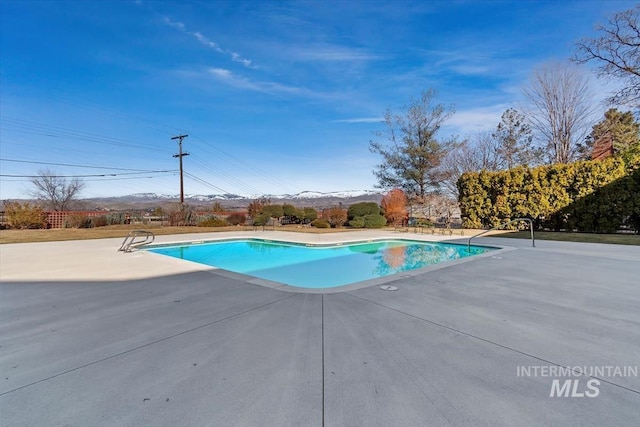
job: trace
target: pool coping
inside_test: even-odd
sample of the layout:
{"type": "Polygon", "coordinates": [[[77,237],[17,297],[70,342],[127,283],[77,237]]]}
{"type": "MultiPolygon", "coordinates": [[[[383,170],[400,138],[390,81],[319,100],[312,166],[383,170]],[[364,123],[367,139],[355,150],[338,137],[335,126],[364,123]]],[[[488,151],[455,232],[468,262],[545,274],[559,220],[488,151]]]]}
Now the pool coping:
{"type": "MultiPolygon", "coordinates": [[[[179,258],[174,259],[181,261],[211,268],[204,271],[212,274],[233,279],[242,280],[250,284],[287,292],[313,294],[331,294],[347,292],[369,287],[386,285],[393,282],[479,259],[489,257],[495,257],[500,254],[518,249],[516,247],[491,245],[481,245],[476,244],[472,246],[490,248],[494,250],[480,254],[442,262],[436,264],[385,276],[328,288],[311,288],[299,287],[221,268],[179,258]]],[[[143,245],[136,248],[156,256],[167,256],[150,251],[148,249],[178,246],[186,244],[201,244],[240,241],[253,241],[284,244],[306,247],[337,247],[354,244],[362,244],[392,240],[422,243],[432,243],[462,246],[467,246],[463,243],[444,241],[429,241],[405,238],[380,237],[363,240],[343,240],[332,242],[311,243],[307,242],[294,242],[272,238],[268,239],[253,237],[225,237],[217,239],[192,240],[186,241],[143,245]]]]}

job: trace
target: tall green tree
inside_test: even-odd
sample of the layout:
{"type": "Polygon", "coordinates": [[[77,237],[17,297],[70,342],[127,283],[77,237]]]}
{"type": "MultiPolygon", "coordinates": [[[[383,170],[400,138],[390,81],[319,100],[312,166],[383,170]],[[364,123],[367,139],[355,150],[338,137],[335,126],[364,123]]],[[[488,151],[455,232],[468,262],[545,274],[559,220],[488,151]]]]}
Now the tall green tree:
{"type": "Polygon", "coordinates": [[[594,146],[599,146],[611,144],[614,153],[621,153],[626,151],[630,148],[640,144],[640,123],[637,122],[631,112],[621,112],[614,108],[605,112],[604,119],[595,125],[588,139],[592,142],[594,146]]]}
{"type": "Polygon", "coordinates": [[[540,162],[542,152],[533,146],[533,136],[532,129],[526,121],[525,116],[514,109],[509,108],[502,114],[501,121],[492,135],[495,139],[498,147],[497,152],[501,169],[510,169],[518,165],[534,165],[540,162]]]}
{"type": "Polygon", "coordinates": [[[418,203],[424,203],[427,195],[439,190],[446,176],[441,166],[442,162],[448,151],[454,144],[453,140],[447,141],[438,139],[437,135],[442,125],[454,112],[453,107],[435,103],[436,93],[433,89],[422,92],[420,99],[413,99],[402,110],[402,114],[395,114],[389,109],[384,115],[385,130],[376,134],[379,140],[370,142],[370,151],[382,156],[382,161],[373,172],[378,180],[378,187],[385,189],[401,188],[411,200],[418,203]]]}

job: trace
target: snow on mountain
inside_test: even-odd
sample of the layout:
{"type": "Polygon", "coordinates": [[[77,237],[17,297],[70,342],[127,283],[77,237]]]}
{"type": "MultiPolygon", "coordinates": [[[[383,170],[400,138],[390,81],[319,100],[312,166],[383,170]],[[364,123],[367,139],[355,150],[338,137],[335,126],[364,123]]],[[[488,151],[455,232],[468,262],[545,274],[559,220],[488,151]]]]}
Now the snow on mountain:
{"type": "MultiPolygon", "coordinates": [[[[200,195],[185,195],[185,198],[188,199],[202,201],[227,200],[240,200],[249,198],[241,195],[231,194],[222,194],[200,195]]],[[[178,197],[180,196],[175,196],[178,197]]]]}
{"type": "MultiPolygon", "coordinates": [[[[291,200],[316,199],[327,198],[337,198],[346,199],[364,196],[371,196],[378,195],[379,192],[371,190],[347,190],[343,191],[325,192],[309,191],[305,191],[295,194],[265,195],[263,196],[274,200],[278,200],[282,199],[291,200]]],[[[194,200],[203,202],[221,200],[239,200],[254,199],[261,196],[254,195],[220,194],[199,195],[198,194],[185,194],[185,199],[190,200],[194,200]]],[[[136,193],[127,197],[139,199],[167,200],[179,199],[179,195],[175,195],[155,193],[136,193]]]]}
{"type": "MultiPolygon", "coordinates": [[[[209,195],[185,194],[185,199],[188,199],[200,201],[227,200],[231,200],[246,199],[247,197],[239,195],[231,194],[213,194],[209,195]]],[[[179,199],[181,195],[175,195],[155,193],[136,193],[128,196],[128,197],[142,199],[153,199],[166,200],[179,199]]]]}
{"type": "MultiPolygon", "coordinates": [[[[341,198],[345,198],[345,199],[369,195],[375,195],[380,193],[370,190],[346,190],[344,191],[326,192],[304,191],[300,193],[281,198],[301,199],[324,198],[330,197],[341,198]]],[[[277,196],[273,196],[274,198],[278,198],[277,196]]]]}
{"type": "Polygon", "coordinates": [[[179,196],[166,194],[152,193],[135,193],[125,197],[128,197],[142,199],[168,199],[179,198],[179,196]]]}

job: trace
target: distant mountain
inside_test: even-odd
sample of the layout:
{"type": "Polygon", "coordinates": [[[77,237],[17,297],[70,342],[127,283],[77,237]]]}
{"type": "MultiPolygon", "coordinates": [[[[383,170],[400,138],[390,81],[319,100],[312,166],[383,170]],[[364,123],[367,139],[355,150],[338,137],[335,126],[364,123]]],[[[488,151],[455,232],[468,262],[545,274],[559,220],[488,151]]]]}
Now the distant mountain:
{"type": "Polygon", "coordinates": [[[295,194],[271,195],[265,196],[274,199],[290,199],[297,200],[331,198],[338,198],[347,199],[365,196],[376,196],[380,194],[379,192],[370,190],[348,190],[346,191],[325,192],[305,191],[295,194]]]}
{"type": "MultiPolygon", "coordinates": [[[[206,201],[235,200],[252,200],[261,197],[266,197],[275,200],[298,200],[313,199],[334,198],[347,199],[365,196],[378,196],[380,192],[369,190],[348,190],[344,191],[326,192],[305,191],[295,194],[279,194],[255,196],[245,196],[234,194],[211,194],[207,195],[185,194],[185,200],[206,201]]],[[[175,195],[154,193],[137,193],[126,196],[120,198],[148,200],[166,200],[179,199],[179,195],[175,195]]]]}
{"type": "MultiPolygon", "coordinates": [[[[351,204],[359,202],[380,202],[383,194],[370,190],[347,190],[343,191],[327,192],[305,191],[294,194],[264,195],[256,196],[257,195],[217,194],[200,195],[196,194],[185,194],[185,202],[193,207],[206,209],[210,207],[212,203],[218,202],[227,209],[245,209],[251,201],[259,197],[265,197],[271,199],[272,203],[282,204],[286,203],[295,205],[322,208],[343,204],[351,204]]],[[[179,195],[158,193],[137,193],[124,196],[83,199],[83,203],[88,208],[121,209],[146,209],[161,206],[165,206],[179,201],[179,195]]]]}
{"type": "MultiPolygon", "coordinates": [[[[193,195],[185,194],[185,199],[188,200],[206,201],[227,200],[240,200],[247,199],[247,197],[239,195],[231,194],[225,194],[199,195],[193,195]]],[[[120,196],[123,198],[135,198],[143,200],[161,200],[166,201],[180,198],[180,195],[175,195],[152,193],[136,193],[126,196],[120,196]]]]}

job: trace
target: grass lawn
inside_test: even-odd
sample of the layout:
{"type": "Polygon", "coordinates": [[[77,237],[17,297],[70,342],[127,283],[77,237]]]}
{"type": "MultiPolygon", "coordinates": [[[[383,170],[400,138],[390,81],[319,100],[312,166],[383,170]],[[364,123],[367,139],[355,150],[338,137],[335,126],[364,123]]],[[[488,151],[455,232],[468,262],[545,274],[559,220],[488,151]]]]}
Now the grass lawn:
{"type": "MultiPolygon", "coordinates": [[[[73,228],[65,229],[31,230],[0,230],[0,244],[17,243],[42,242],[73,240],[80,240],[110,238],[123,238],[132,230],[146,230],[151,231],[156,235],[164,235],[194,233],[204,233],[245,230],[245,228],[236,226],[220,227],[204,227],[190,226],[186,227],[147,225],[115,225],[103,227],[86,229],[77,229],[73,228]]],[[[346,228],[334,229],[320,229],[313,227],[302,227],[294,225],[276,227],[280,231],[286,231],[312,233],[317,234],[342,232],[355,230],[346,228]]],[[[263,228],[259,227],[255,229],[261,230],[263,228]]],[[[247,231],[253,228],[246,228],[247,231]]]]}
{"type": "MultiPolygon", "coordinates": [[[[118,225],[87,229],[75,229],[23,230],[0,230],[0,244],[96,239],[109,238],[124,238],[129,231],[142,229],[150,231],[157,235],[164,235],[194,233],[207,233],[228,231],[249,230],[253,229],[234,226],[222,227],[201,227],[191,226],[187,227],[144,225],[118,225]]],[[[640,245],[640,235],[618,234],[598,234],[554,232],[535,232],[535,238],[539,240],[572,241],[576,242],[605,243],[631,245],[640,245]]],[[[365,230],[348,228],[332,229],[320,229],[313,227],[302,227],[295,225],[286,225],[275,228],[280,231],[298,232],[320,234],[365,230]]],[[[530,237],[529,231],[516,232],[497,230],[486,235],[488,236],[529,239],[530,237]]],[[[464,230],[464,238],[470,237],[484,230],[464,230]]],[[[388,227],[388,230],[393,230],[393,227],[388,227]]]]}
{"type": "MultiPolygon", "coordinates": [[[[603,243],[629,245],[640,245],[640,235],[624,234],[606,234],[584,233],[552,232],[542,231],[537,231],[533,233],[536,240],[570,241],[574,242],[595,243],[603,243]]],[[[530,239],[530,232],[527,230],[524,231],[500,233],[499,237],[512,238],[530,239]]]]}

